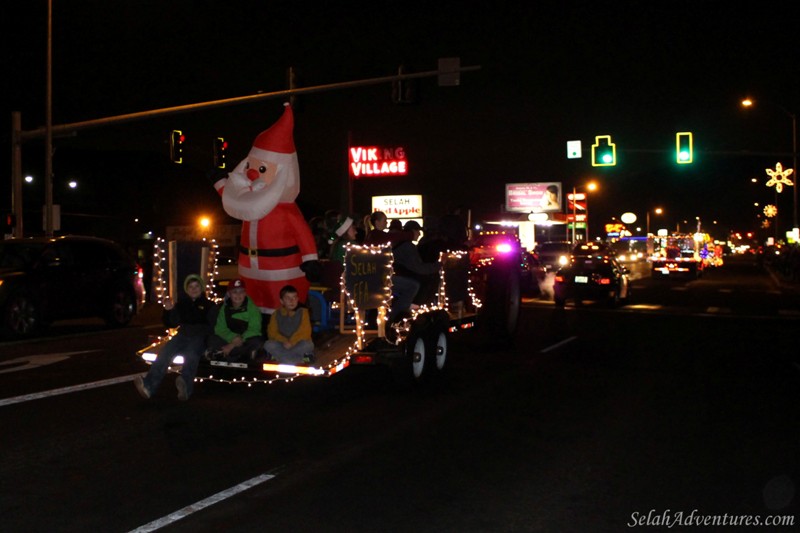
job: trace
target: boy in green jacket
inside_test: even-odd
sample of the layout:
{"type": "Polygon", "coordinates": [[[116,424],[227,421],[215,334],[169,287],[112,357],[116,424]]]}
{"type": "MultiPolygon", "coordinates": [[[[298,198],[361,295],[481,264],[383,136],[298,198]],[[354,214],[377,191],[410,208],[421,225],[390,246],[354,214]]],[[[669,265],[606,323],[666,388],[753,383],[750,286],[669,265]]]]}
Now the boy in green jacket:
{"type": "Polygon", "coordinates": [[[239,361],[255,358],[257,351],[263,346],[264,340],[262,334],[262,318],[260,310],[246,294],[244,280],[236,278],[229,283],[226,297],[219,310],[213,334],[209,339],[206,354],[208,359],[223,359],[229,361],[239,361]]]}

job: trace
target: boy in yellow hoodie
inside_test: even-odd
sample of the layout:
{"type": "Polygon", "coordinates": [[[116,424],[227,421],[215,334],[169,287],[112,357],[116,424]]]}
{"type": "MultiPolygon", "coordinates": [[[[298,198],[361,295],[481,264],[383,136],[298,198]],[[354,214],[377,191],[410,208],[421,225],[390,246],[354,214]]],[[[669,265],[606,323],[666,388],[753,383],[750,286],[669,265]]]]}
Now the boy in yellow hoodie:
{"type": "Polygon", "coordinates": [[[309,309],[299,306],[299,299],[298,290],[291,285],[286,285],[279,291],[281,307],[272,314],[267,329],[268,340],[264,343],[264,348],[271,358],[283,364],[299,364],[310,362],[313,358],[314,345],[311,337],[312,332],[309,309]]]}

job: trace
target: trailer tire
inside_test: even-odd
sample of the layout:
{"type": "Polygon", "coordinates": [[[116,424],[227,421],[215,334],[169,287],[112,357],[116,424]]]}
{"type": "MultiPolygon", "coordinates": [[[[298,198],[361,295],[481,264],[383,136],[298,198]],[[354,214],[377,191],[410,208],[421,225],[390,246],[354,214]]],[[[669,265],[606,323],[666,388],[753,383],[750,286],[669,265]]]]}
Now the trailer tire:
{"type": "Polygon", "coordinates": [[[404,346],[405,356],[393,366],[392,371],[395,381],[401,388],[414,387],[422,385],[426,382],[431,371],[428,353],[428,344],[423,336],[418,334],[412,334],[407,339],[404,346]]]}
{"type": "Polygon", "coordinates": [[[429,340],[428,359],[433,375],[439,377],[445,372],[448,354],[448,339],[446,331],[441,328],[437,328],[431,336],[429,340]]]}

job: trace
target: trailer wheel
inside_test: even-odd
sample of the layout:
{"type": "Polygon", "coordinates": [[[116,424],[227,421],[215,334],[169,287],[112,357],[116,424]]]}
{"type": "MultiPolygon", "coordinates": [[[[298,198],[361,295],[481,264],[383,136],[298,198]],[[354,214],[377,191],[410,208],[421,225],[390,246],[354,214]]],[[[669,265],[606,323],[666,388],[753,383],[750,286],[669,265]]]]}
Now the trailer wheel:
{"type": "Polygon", "coordinates": [[[412,375],[415,382],[420,383],[426,377],[427,357],[427,348],[423,338],[421,337],[415,337],[409,344],[409,352],[412,375]]]}
{"type": "Polygon", "coordinates": [[[424,337],[418,334],[412,334],[407,339],[403,348],[404,352],[404,356],[392,365],[391,370],[395,383],[400,389],[414,388],[421,385],[427,380],[428,376],[431,372],[428,368],[431,364],[428,355],[428,351],[424,337]]]}
{"type": "Polygon", "coordinates": [[[446,332],[440,328],[432,337],[429,354],[430,365],[435,374],[440,375],[444,372],[446,366],[448,351],[448,340],[446,332]]]}

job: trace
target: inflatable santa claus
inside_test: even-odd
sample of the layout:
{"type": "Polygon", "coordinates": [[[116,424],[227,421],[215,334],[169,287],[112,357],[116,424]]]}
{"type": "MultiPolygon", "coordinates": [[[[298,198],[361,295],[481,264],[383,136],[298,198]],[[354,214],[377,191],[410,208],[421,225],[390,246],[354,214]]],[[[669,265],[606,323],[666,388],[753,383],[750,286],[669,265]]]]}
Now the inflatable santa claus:
{"type": "Polygon", "coordinates": [[[289,283],[297,288],[301,301],[306,301],[309,284],[306,273],[313,278],[318,270],[318,258],[315,240],[309,227],[295,201],[300,189],[298,160],[293,139],[293,114],[290,106],[286,103],[283,114],[275,124],[257,136],[247,157],[227,177],[215,182],[215,188],[221,196],[225,212],[242,222],[241,240],[238,261],[239,276],[245,280],[250,297],[263,313],[271,314],[280,306],[279,290],[289,283]]]}

